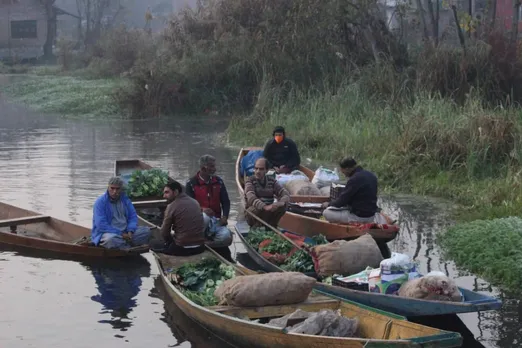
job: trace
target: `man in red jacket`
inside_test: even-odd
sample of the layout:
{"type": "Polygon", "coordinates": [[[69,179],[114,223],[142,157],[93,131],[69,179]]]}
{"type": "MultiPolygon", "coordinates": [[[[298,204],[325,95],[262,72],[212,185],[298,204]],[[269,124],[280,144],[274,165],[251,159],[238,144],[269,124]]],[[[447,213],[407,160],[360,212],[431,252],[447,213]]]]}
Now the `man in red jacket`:
{"type": "Polygon", "coordinates": [[[206,232],[206,236],[209,240],[207,244],[224,257],[230,261],[232,261],[230,250],[228,247],[232,242],[232,236],[231,232],[227,227],[230,210],[230,201],[226,187],[223,181],[219,176],[215,175],[216,169],[216,159],[210,155],[204,155],[199,159],[200,170],[186,183],[186,194],[195,199],[199,203],[206,222],[208,222],[208,227],[206,232]]]}

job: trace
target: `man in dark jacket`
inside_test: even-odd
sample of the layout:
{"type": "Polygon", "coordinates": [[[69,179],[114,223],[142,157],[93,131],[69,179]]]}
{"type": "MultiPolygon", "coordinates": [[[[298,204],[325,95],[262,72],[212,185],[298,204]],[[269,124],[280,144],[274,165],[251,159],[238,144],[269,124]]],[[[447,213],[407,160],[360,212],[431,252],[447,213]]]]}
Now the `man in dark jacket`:
{"type": "Polygon", "coordinates": [[[279,126],[273,130],[273,138],[268,140],[264,146],[263,157],[267,159],[276,172],[280,174],[284,174],[289,173],[299,168],[300,162],[300,156],[295,142],[291,139],[286,137],[285,131],[283,127],[279,126]]]}
{"type": "Polygon", "coordinates": [[[345,187],[338,198],[330,202],[323,203],[324,210],[323,215],[327,221],[335,223],[364,222],[386,223],[385,219],[379,212],[377,205],[378,181],[375,174],[360,167],[354,159],[350,157],[346,157],[340,163],[340,168],[343,173],[348,179],[347,183],[345,187]]]}

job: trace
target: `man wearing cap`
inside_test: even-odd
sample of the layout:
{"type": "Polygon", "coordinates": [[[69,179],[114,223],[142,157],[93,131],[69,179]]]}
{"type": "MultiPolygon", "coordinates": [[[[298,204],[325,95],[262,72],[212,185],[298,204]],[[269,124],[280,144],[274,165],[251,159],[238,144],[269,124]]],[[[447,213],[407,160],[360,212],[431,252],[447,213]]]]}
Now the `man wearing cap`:
{"type": "Polygon", "coordinates": [[[323,211],[323,215],[326,220],[333,223],[365,222],[386,223],[386,219],[380,214],[377,204],[378,180],[374,173],[363,169],[352,157],[346,157],[340,161],[339,165],[342,172],[348,179],[347,184],[337,199],[330,202],[323,203],[323,208],[328,208],[323,211]]]}
{"type": "Polygon", "coordinates": [[[134,207],[131,201],[123,191],[124,187],[124,183],[122,179],[118,177],[112,177],[109,182],[107,191],[96,199],[93,210],[93,225],[91,233],[91,241],[95,245],[111,249],[127,249],[138,246],[148,244],[150,236],[150,229],[146,226],[138,226],[138,218],[134,207]]]}
{"type": "Polygon", "coordinates": [[[268,140],[264,146],[263,157],[267,159],[270,163],[270,164],[278,174],[287,174],[299,168],[300,163],[300,156],[296,145],[294,141],[286,136],[284,128],[278,125],[273,131],[273,138],[268,140]]]}

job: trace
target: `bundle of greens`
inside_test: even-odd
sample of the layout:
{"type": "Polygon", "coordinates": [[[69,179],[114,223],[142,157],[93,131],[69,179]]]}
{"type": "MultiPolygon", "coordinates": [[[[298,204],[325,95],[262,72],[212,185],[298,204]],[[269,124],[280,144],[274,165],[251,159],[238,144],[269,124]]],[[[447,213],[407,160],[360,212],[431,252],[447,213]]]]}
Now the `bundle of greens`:
{"type": "Polygon", "coordinates": [[[235,272],[233,267],[222,263],[218,260],[213,258],[208,258],[196,263],[187,263],[173,271],[174,275],[173,282],[182,287],[181,292],[188,298],[195,303],[202,306],[212,306],[217,304],[217,300],[214,295],[215,289],[225,281],[234,278],[235,272]]]}
{"type": "Polygon", "coordinates": [[[151,196],[162,196],[163,189],[168,181],[168,172],[161,169],[154,168],[147,170],[137,170],[132,173],[127,186],[127,192],[131,198],[137,198],[151,196]]]}
{"type": "MultiPolygon", "coordinates": [[[[263,252],[274,254],[287,255],[294,247],[290,242],[273,232],[262,229],[251,229],[246,239],[251,246],[263,255],[263,252]],[[265,245],[265,240],[270,240],[273,242],[265,245]]],[[[305,273],[310,272],[314,272],[314,266],[312,258],[306,251],[298,250],[289,257],[282,260],[279,265],[282,269],[286,271],[301,272],[305,273]]],[[[306,246],[318,245],[323,244],[327,244],[328,242],[325,236],[321,234],[310,237],[313,241],[311,244],[305,243],[306,246]]]]}

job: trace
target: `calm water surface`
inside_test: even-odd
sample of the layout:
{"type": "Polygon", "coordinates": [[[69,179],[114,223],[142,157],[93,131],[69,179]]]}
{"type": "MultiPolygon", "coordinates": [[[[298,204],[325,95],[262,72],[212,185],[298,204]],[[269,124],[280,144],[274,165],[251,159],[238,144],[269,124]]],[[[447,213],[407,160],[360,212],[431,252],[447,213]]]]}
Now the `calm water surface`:
{"type": "MultiPolygon", "coordinates": [[[[0,101],[0,157],[1,201],[90,226],[92,205],[97,196],[104,192],[108,178],[112,175],[115,159],[141,158],[152,164],[169,170],[171,176],[184,182],[198,169],[197,162],[201,154],[209,153],[217,157],[219,164],[218,170],[227,185],[232,201],[232,225],[238,208],[237,192],[234,180],[234,164],[237,150],[219,145],[219,139],[227,125],[225,121],[207,117],[163,120],[98,122],[69,121],[28,112],[25,108],[0,101]]],[[[119,263],[105,265],[46,259],[8,251],[0,251],[0,306],[3,314],[0,320],[0,347],[50,347],[59,343],[71,347],[140,347],[146,345],[157,347],[227,347],[226,343],[211,335],[182,314],[178,308],[166,300],[151,255],[147,253],[144,262],[132,265],[119,263]]],[[[402,233],[390,245],[394,251],[404,252],[421,260],[422,271],[444,270],[462,286],[502,297],[504,305],[501,311],[459,316],[479,343],[486,347],[519,347],[522,337],[519,301],[497,291],[477,277],[457,273],[452,263],[441,262],[434,238],[447,222],[446,213],[452,205],[407,196],[386,198],[382,203],[383,208],[400,220],[402,233]]],[[[241,245],[235,242],[233,252],[243,252],[241,245]]]]}

